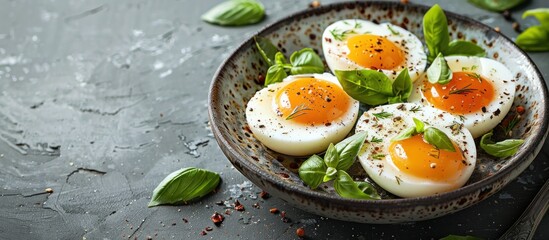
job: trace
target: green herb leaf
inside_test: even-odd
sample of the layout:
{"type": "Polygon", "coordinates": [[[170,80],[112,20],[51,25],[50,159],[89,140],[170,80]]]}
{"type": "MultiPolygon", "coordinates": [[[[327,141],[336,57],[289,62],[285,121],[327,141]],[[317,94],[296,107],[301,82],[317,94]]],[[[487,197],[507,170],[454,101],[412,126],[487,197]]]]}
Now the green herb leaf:
{"type": "Polygon", "coordinates": [[[300,177],[304,182],[307,185],[312,189],[316,189],[323,181],[324,177],[326,174],[327,168],[325,164],[323,159],[317,155],[313,155],[303,162],[299,168],[298,171],[300,177]]]}
{"type": "Polygon", "coordinates": [[[495,157],[503,158],[508,157],[513,155],[517,152],[519,148],[525,141],[521,139],[507,139],[503,141],[498,142],[494,142],[491,138],[494,133],[490,132],[482,136],[480,143],[480,147],[487,153],[495,157]]]}
{"type": "Polygon", "coordinates": [[[275,55],[274,61],[275,65],[279,65],[283,66],[288,64],[288,62],[286,58],[283,54],[284,53],[278,52],[276,52],[275,55]]]}
{"type": "Polygon", "coordinates": [[[204,196],[213,191],[218,185],[220,181],[220,176],[216,173],[202,169],[194,168],[184,168],[170,174],[160,182],[160,184],[154,189],[152,197],[148,207],[151,207],[164,204],[169,204],[184,203],[204,196]]]}
{"type": "Polygon", "coordinates": [[[538,8],[536,9],[532,9],[524,12],[522,16],[523,19],[527,17],[532,16],[534,17],[543,25],[549,24],[549,8],[538,8]]]}
{"type": "Polygon", "coordinates": [[[438,55],[431,65],[427,70],[427,77],[429,82],[432,83],[447,84],[452,78],[452,72],[444,58],[444,57],[440,52],[438,55]]]}
{"type": "Polygon", "coordinates": [[[482,240],[484,239],[480,238],[472,236],[466,235],[468,236],[451,235],[449,235],[445,237],[440,239],[441,240],[482,240]]]}
{"type": "Polygon", "coordinates": [[[348,95],[361,102],[373,106],[383,104],[387,102],[389,97],[393,97],[392,85],[392,81],[384,74],[374,70],[350,70],[348,71],[336,70],[335,74],[343,88],[347,93],[348,95]]]}
{"type": "Polygon", "coordinates": [[[411,95],[413,82],[412,81],[408,71],[408,68],[404,68],[399,74],[395,80],[392,85],[392,88],[394,96],[396,96],[400,97],[401,101],[402,102],[406,102],[410,95],[411,95]]]}
{"type": "Polygon", "coordinates": [[[392,139],[390,140],[393,141],[398,141],[402,140],[407,139],[413,136],[418,133],[417,132],[416,127],[410,127],[404,130],[398,135],[392,139]]]}
{"type": "Polygon", "coordinates": [[[332,180],[336,178],[337,174],[337,170],[336,169],[332,167],[328,167],[326,171],[326,174],[323,179],[323,182],[327,182],[332,180]]]}
{"type": "Polygon", "coordinates": [[[202,20],[214,24],[232,26],[247,25],[256,23],[260,21],[264,18],[265,12],[263,5],[259,2],[255,0],[228,0],[217,5],[202,15],[202,20]]]}
{"type": "Polygon", "coordinates": [[[383,119],[387,118],[392,116],[393,114],[387,112],[381,111],[383,112],[376,113],[372,113],[372,116],[373,114],[376,118],[383,119]]]}
{"type": "Polygon", "coordinates": [[[448,48],[443,51],[443,54],[446,56],[454,55],[471,56],[485,57],[486,53],[484,49],[472,42],[463,40],[453,40],[453,41],[449,43],[448,48]]]}
{"type": "Polygon", "coordinates": [[[424,130],[424,134],[423,137],[426,142],[430,144],[435,146],[436,148],[452,152],[456,151],[452,143],[452,142],[446,134],[442,131],[436,128],[432,127],[429,127],[424,130]]]}
{"type": "Polygon", "coordinates": [[[366,132],[359,132],[347,138],[340,142],[335,145],[335,147],[339,156],[339,161],[337,165],[336,169],[339,170],[347,171],[351,166],[354,162],[367,136],[366,132]]]}
{"type": "Polygon", "coordinates": [[[431,62],[436,58],[438,54],[444,51],[448,46],[449,42],[449,38],[448,25],[446,17],[441,7],[437,3],[426,12],[423,18],[423,28],[424,36],[427,47],[429,51],[428,57],[428,61],[431,62]]]}
{"type": "Polygon", "coordinates": [[[292,75],[296,74],[317,73],[324,73],[324,65],[321,58],[315,53],[313,49],[309,48],[305,48],[300,50],[293,53],[290,58],[290,61],[292,65],[291,72],[292,75]]]}
{"type": "Polygon", "coordinates": [[[337,177],[334,181],[334,189],[340,196],[344,198],[359,199],[364,199],[371,200],[380,199],[380,197],[372,186],[365,182],[358,183],[354,182],[350,175],[340,169],[337,173],[337,177]],[[358,187],[360,183],[360,188],[358,187]]]}
{"type": "Polygon", "coordinates": [[[468,2],[478,7],[488,10],[497,12],[501,12],[512,8],[526,1],[524,0],[468,0],[468,2]]]}
{"type": "Polygon", "coordinates": [[[330,143],[330,144],[327,150],[326,151],[324,158],[324,163],[325,161],[326,166],[336,168],[338,164],[339,160],[339,156],[338,152],[333,143],[330,143]]]}
{"type": "Polygon", "coordinates": [[[413,118],[413,120],[415,124],[415,128],[417,133],[424,133],[425,126],[424,122],[416,118],[413,118]]]}
{"type": "Polygon", "coordinates": [[[266,86],[270,84],[280,82],[285,78],[287,77],[287,74],[283,66],[281,65],[274,65],[270,66],[267,72],[264,85],[266,86]]]}
{"type": "Polygon", "coordinates": [[[403,101],[402,96],[391,96],[393,97],[388,97],[387,101],[388,101],[389,104],[402,103],[407,101],[405,100],[404,99],[403,101]]]}
{"type": "Polygon", "coordinates": [[[545,25],[541,25],[533,26],[528,28],[520,34],[517,37],[515,41],[517,45],[526,51],[549,51],[549,23],[545,25]]]}
{"type": "Polygon", "coordinates": [[[254,39],[256,47],[260,53],[265,62],[270,66],[274,65],[275,63],[275,56],[278,51],[278,48],[271,43],[271,41],[266,38],[255,36],[254,39]]]}

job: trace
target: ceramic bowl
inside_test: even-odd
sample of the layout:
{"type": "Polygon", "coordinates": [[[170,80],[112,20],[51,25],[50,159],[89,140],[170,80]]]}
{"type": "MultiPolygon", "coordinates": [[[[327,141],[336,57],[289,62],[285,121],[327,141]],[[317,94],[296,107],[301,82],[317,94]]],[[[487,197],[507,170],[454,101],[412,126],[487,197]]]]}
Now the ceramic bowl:
{"type": "MultiPolygon", "coordinates": [[[[547,101],[547,88],[539,71],[529,57],[509,39],[489,27],[471,19],[446,11],[452,39],[465,39],[473,41],[486,49],[488,57],[500,61],[511,70],[518,85],[514,106],[523,105],[526,109],[523,119],[514,131],[513,137],[525,140],[518,153],[511,157],[503,159],[496,159],[479,154],[475,172],[466,185],[454,191],[426,197],[412,198],[393,198],[373,201],[344,199],[329,190],[310,190],[299,178],[297,170],[304,159],[285,156],[269,150],[256,140],[247,125],[245,117],[246,102],[263,86],[258,81],[258,76],[266,73],[268,67],[262,60],[251,38],[242,43],[219,68],[213,79],[209,95],[209,115],[213,132],[221,149],[235,167],[254,183],[266,191],[304,210],[320,215],[341,220],[368,223],[391,223],[423,220],[439,217],[466,208],[494,194],[517,176],[532,162],[542,146],[547,134],[548,124],[547,101]]],[[[321,37],[325,27],[337,20],[355,18],[364,19],[376,22],[389,22],[402,27],[415,34],[423,41],[422,20],[424,13],[428,10],[427,6],[389,2],[347,2],[323,6],[293,14],[261,30],[257,35],[268,38],[287,55],[302,48],[311,47],[322,56],[321,37]]],[[[351,172],[356,177],[365,177],[356,163],[351,172]]]]}

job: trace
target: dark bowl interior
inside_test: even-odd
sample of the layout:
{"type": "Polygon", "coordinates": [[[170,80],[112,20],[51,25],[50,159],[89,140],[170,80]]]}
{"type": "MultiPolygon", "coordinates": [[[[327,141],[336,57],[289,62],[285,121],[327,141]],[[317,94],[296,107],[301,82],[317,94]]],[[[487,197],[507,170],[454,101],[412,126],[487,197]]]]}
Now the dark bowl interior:
{"type": "MultiPolygon", "coordinates": [[[[328,217],[349,221],[373,223],[389,223],[430,219],[454,212],[472,205],[492,195],[521,173],[533,160],[541,148],[547,134],[547,88],[540,73],[528,56],[509,39],[485,25],[465,17],[446,11],[452,39],[467,39],[475,42],[487,50],[487,57],[500,61],[510,69],[517,83],[517,91],[514,101],[514,107],[520,105],[526,107],[526,112],[517,128],[513,132],[513,137],[525,140],[518,153],[510,158],[498,159],[480,154],[474,174],[465,186],[452,192],[419,198],[393,198],[373,201],[346,199],[340,197],[329,190],[311,190],[298,178],[297,169],[304,159],[285,156],[269,150],[256,140],[247,125],[245,117],[246,104],[256,91],[263,87],[258,83],[258,76],[266,73],[267,67],[254,45],[253,38],[246,40],[220,67],[214,77],[209,94],[209,113],[212,129],[221,149],[235,167],[254,183],[268,192],[285,200],[305,210],[328,217]]],[[[385,2],[345,2],[309,9],[289,16],[261,30],[257,35],[270,39],[286,55],[305,47],[311,47],[322,56],[321,38],[324,28],[337,20],[355,18],[365,19],[375,22],[389,22],[402,27],[415,34],[423,41],[422,18],[429,7],[420,5],[385,2]]],[[[357,163],[351,173],[356,177],[363,177],[363,172],[357,163]]]]}

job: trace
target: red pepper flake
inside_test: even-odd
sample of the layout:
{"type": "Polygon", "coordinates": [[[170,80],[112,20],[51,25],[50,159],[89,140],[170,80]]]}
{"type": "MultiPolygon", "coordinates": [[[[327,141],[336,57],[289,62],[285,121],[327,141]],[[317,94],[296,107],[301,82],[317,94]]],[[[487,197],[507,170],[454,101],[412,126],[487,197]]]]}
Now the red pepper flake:
{"type": "Polygon", "coordinates": [[[203,230],[210,231],[214,230],[213,229],[212,227],[208,226],[203,230]]]}
{"type": "Polygon", "coordinates": [[[259,196],[261,197],[259,198],[266,199],[270,197],[269,193],[268,193],[264,191],[262,191],[259,196]]]}
{"type": "Polygon", "coordinates": [[[297,228],[296,231],[296,235],[301,238],[305,236],[305,232],[304,228],[300,227],[301,228],[297,228]]]}
{"type": "Polygon", "coordinates": [[[270,213],[276,214],[280,211],[276,208],[270,208],[269,212],[270,210],[270,213]]]}
{"type": "Polygon", "coordinates": [[[231,215],[231,213],[230,209],[226,209],[224,213],[227,215],[231,215]]]}
{"type": "Polygon", "coordinates": [[[524,106],[520,106],[520,105],[516,107],[516,112],[521,115],[525,113],[525,109],[524,106]]]}
{"type": "Polygon", "coordinates": [[[403,4],[408,4],[409,2],[409,0],[401,0],[399,1],[403,4]]]}
{"type": "Polygon", "coordinates": [[[200,235],[205,236],[203,235],[207,235],[207,232],[204,230],[203,229],[200,233],[200,235]]]}
{"type": "Polygon", "coordinates": [[[223,215],[222,215],[217,212],[215,212],[211,217],[212,222],[217,225],[219,225],[223,222],[224,218],[223,215]]]}
{"type": "Polygon", "coordinates": [[[286,217],[286,212],[284,211],[282,211],[280,215],[283,219],[284,218],[286,217]]]}
{"type": "Polygon", "coordinates": [[[264,84],[265,80],[265,76],[261,74],[259,74],[257,78],[259,84],[264,84]]]}
{"type": "Polygon", "coordinates": [[[245,210],[244,205],[242,205],[237,199],[234,204],[234,209],[237,211],[243,211],[245,210]]]}

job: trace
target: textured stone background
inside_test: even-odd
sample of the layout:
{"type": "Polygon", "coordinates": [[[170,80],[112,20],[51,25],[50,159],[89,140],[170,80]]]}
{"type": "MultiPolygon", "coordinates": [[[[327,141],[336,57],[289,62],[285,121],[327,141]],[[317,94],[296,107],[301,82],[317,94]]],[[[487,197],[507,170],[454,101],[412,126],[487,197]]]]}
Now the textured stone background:
{"type": "MultiPolygon", "coordinates": [[[[351,223],[328,219],[304,212],[274,197],[267,199],[257,198],[260,190],[234,169],[220,151],[208,128],[207,105],[208,88],[215,70],[237,45],[263,27],[291,13],[308,8],[309,1],[263,1],[269,17],[258,25],[227,28],[209,25],[200,20],[200,15],[220,1],[88,0],[59,1],[0,0],[0,239],[145,239],[150,236],[154,239],[296,239],[295,229],[303,226],[309,239],[404,239],[409,238],[436,239],[450,234],[471,235],[492,239],[499,236],[513,223],[549,176],[548,143],[529,168],[506,188],[480,204],[452,215],[428,221],[394,225],[372,225],[351,223]],[[221,173],[223,181],[219,192],[191,205],[185,206],[146,208],[153,188],[170,172],[186,166],[206,168],[221,173]],[[237,198],[247,209],[243,212],[231,211],[222,225],[216,228],[208,218],[215,211],[224,212],[229,207],[216,205],[218,201],[232,202],[237,198]],[[284,222],[279,215],[268,213],[272,206],[284,211],[291,222],[284,222]],[[199,233],[208,225],[214,228],[203,237],[199,233]],[[44,194],[46,188],[54,189],[52,194],[44,194]]],[[[475,8],[463,1],[446,1],[441,4],[444,9],[468,16],[494,27],[500,27],[502,32],[513,39],[517,34],[501,15],[475,8]]],[[[534,7],[549,7],[549,2],[531,1],[513,12],[513,16],[525,27],[536,23],[534,19],[520,20],[521,12],[534,7]]],[[[545,79],[549,81],[549,53],[529,54],[539,66],[545,79]]],[[[549,220],[546,216],[536,236],[537,239],[549,239],[549,220]]],[[[336,1],[320,1],[324,4],[336,1]]],[[[425,1],[430,5],[437,1],[425,1]]]]}

